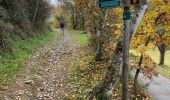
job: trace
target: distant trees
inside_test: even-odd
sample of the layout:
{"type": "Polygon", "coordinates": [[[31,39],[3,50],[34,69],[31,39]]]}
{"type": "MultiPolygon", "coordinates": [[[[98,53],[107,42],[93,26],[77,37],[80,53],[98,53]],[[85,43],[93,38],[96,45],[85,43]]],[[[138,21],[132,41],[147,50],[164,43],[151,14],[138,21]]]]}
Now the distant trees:
{"type": "Polygon", "coordinates": [[[167,0],[154,0],[150,2],[149,6],[144,18],[140,27],[137,32],[134,44],[133,45],[137,44],[141,46],[138,48],[142,48],[143,50],[141,51],[143,51],[147,48],[143,48],[143,45],[145,45],[146,37],[147,39],[150,35],[150,43],[158,48],[158,49],[160,53],[160,60],[159,64],[164,66],[165,52],[170,45],[170,37],[169,32],[170,34],[170,27],[169,29],[170,23],[170,18],[169,14],[170,12],[170,8],[169,6],[170,2],[167,0]]]}
{"type": "Polygon", "coordinates": [[[27,35],[31,35],[33,33],[31,32],[40,31],[44,31],[48,28],[45,27],[48,18],[52,9],[52,7],[47,0],[9,0],[0,0],[0,23],[1,21],[0,30],[0,47],[3,48],[7,48],[6,45],[11,43],[7,42],[10,36],[14,34],[16,34],[20,36],[20,37],[24,39],[27,35]]]}
{"type": "Polygon", "coordinates": [[[46,24],[46,20],[50,15],[51,10],[53,9],[52,6],[51,7],[48,1],[40,0],[36,0],[32,1],[28,0],[27,1],[29,8],[28,7],[29,18],[31,22],[32,26],[33,25],[32,27],[35,29],[42,29],[46,27],[42,27],[46,24]]]}

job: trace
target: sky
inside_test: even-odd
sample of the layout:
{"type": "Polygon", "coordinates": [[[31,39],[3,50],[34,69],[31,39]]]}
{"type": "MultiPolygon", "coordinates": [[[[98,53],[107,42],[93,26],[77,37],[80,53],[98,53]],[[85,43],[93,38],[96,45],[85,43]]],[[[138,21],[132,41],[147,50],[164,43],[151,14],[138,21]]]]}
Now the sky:
{"type": "Polygon", "coordinates": [[[51,0],[51,3],[54,5],[56,5],[58,1],[59,0],[51,0]]]}

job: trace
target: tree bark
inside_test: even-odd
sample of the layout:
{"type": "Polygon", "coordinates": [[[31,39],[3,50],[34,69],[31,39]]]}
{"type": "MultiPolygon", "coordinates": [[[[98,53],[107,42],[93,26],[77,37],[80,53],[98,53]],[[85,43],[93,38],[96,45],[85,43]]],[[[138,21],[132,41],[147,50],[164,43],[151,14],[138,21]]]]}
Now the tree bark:
{"type": "MultiPolygon", "coordinates": [[[[138,76],[140,72],[140,68],[138,69],[137,69],[135,74],[134,81],[134,92],[136,97],[137,97],[138,91],[138,86],[137,88],[138,82],[137,78],[138,80],[138,76]]],[[[143,58],[143,54],[141,57],[143,58]]]]}
{"type": "Polygon", "coordinates": [[[37,14],[39,4],[39,0],[37,0],[37,6],[35,10],[32,22],[34,22],[37,14]]]}
{"type": "Polygon", "coordinates": [[[100,17],[99,27],[98,38],[98,43],[96,55],[96,60],[98,61],[102,59],[103,51],[103,37],[105,24],[107,16],[108,10],[102,10],[102,15],[100,17]]]}
{"type": "Polygon", "coordinates": [[[76,24],[75,18],[74,14],[73,16],[72,14],[72,21],[73,29],[76,29],[76,25],[75,22],[76,24]]]}
{"type": "MultiPolygon", "coordinates": [[[[138,77],[138,76],[140,72],[141,67],[143,60],[143,53],[140,57],[140,59],[138,65],[139,67],[136,71],[134,79],[134,91],[136,98],[138,94],[138,79],[137,81],[138,77]]],[[[150,40],[150,36],[149,36],[145,44],[145,46],[148,46],[150,40]]]]}
{"type": "MultiPolygon", "coordinates": [[[[123,55],[122,64],[123,62],[122,69],[122,100],[128,100],[128,84],[129,68],[129,49],[130,45],[129,47],[130,39],[129,41],[130,37],[129,39],[130,35],[130,19],[126,20],[128,19],[124,19],[124,26],[123,41],[123,55]]],[[[129,12],[130,14],[130,7],[128,6],[129,7],[124,7],[124,13],[125,13],[129,12]]]]}
{"type": "Polygon", "coordinates": [[[158,65],[164,65],[165,54],[165,50],[161,50],[160,55],[160,64],[158,65]]]}
{"type": "Polygon", "coordinates": [[[81,30],[83,30],[84,32],[85,28],[85,20],[84,16],[82,16],[81,21],[82,25],[81,23],[81,30]]]}
{"type": "Polygon", "coordinates": [[[162,44],[158,46],[158,47],[160,54],[160,60],[159,65],[164,65],[165,54],[166,48],[165,44],[162,44]]]}
{"type": "Polygon", "coordinates": [[[98,43],[96,55],[96,61],[97,61],[101,60],[103,53],[103,49],[102,51],[103,45],[103,33],[100,31],[98,31],[98,43]]]}

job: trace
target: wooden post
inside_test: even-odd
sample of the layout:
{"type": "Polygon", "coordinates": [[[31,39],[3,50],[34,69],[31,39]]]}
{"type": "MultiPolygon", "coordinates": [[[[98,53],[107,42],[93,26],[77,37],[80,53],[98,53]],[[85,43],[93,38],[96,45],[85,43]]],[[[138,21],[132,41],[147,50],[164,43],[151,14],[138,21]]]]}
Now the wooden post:
{"type": "Polygon", "coordinates": [[[122,67],[122,100],[128,100],[128,84],[129,68],[129,55],[130,39],[130,18],[131,20],[130,7],[129,0],[123,0],[124,8],[123,18],[124,22],[124,26],[123,39],[123,52],[122,67]]]}

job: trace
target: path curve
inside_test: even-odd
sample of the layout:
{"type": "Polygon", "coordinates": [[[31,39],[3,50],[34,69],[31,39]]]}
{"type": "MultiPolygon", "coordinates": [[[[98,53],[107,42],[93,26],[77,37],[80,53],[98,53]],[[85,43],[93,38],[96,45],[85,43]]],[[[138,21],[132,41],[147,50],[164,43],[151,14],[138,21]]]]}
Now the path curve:
{"type": "Polygon", "coordinates": [[[170,100],[170,79],[166,78],[161,75],[158,75],[158,77],[153,77],[153,79],[151,80],[146,77],[141,73],[139,75],[139,79],[141,83],[145,85],[148,91],[151,95],[153,99],[154,100],[170,100]]]}
{"type": "Polygon", "coordinates": [[[16,81],[9,86],[9,89],[0,92],[0,97],[1,97],[5,100],[63,100],[65,95],[66,95],[69,90],[68,85],[67,87],[66,81],[69,77],[69,74],[72,69],[71,67],[75,58],[76,58],[77,50],[78,50],[76,46],[72,41],[70,34],[67,33],[63,36],[61,35],[57,38],[53,40],[47,45],[44,46],[38,49],[28,60],[25,64],[21,74],[17,76],[16,81]]]}

